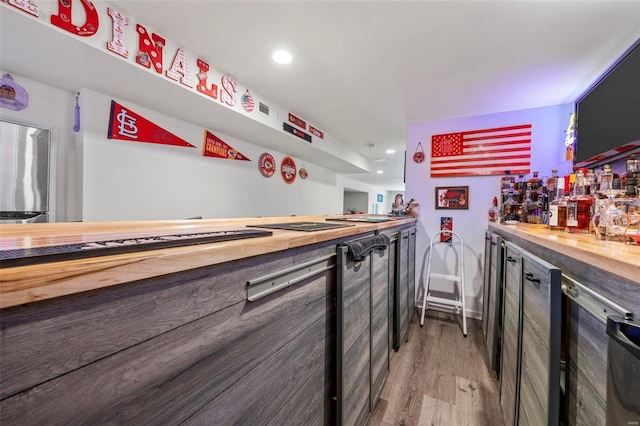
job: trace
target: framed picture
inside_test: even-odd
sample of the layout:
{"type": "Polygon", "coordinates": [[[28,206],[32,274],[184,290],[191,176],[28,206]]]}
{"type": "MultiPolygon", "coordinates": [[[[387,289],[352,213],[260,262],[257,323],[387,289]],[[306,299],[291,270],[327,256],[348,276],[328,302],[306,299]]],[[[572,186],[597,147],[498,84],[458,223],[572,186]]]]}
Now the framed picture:
{"type": "Polygon", "coordinates": [[[468,186],[461,186],[457,187],[435,187],[435,209],[468,209],[469,199],[469,193],[468,186]]]}
{"type": "Polygon", "coordinates": [[[383,195],[381,194],[377,194],[377,202],[383,202],[383,195]]]}

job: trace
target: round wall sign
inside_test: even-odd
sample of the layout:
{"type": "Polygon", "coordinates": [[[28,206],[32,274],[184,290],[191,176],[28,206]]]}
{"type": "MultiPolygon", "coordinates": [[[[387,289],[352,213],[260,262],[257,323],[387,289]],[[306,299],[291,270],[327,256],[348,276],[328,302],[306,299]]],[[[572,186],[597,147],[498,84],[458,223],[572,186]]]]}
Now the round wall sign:
{"type": "Polygon", "coordinates": [[[276,167],[276,163],[274,157],[268,153],[264,153],[260,155],[258,162],[258,167],[262,175],[267,178],[271,177],[275,173],[276,167]]]}
{"type": "Polygon", "coordinates": [[[280,169],[281,169],[281,174],[284,181],[288,184],[292,184],[295,180],[297,172],[295,161],[290,157],[285,157],[282,161],[280,169]]]}
{"type": "Polygon", "coordinates": [[[304,167],[299,170],[299,175],[302,179],[306,179],[308,177],[308,173],[306,169],[304,167]]]}

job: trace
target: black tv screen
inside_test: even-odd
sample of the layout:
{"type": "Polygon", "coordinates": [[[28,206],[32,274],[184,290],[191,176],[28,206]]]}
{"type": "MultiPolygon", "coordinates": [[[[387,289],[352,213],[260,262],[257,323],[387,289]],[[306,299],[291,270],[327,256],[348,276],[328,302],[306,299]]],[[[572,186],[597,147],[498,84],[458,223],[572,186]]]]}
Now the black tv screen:
{"type": "Polygon", "coordinates": [[[640,40],[638,40],[609,70],[576,101],[576,116],[577,120],[576,135],[577,139],[574,163],[581,163],[612,149],[618,148],[631,142],[640,140],[640,40]]]}

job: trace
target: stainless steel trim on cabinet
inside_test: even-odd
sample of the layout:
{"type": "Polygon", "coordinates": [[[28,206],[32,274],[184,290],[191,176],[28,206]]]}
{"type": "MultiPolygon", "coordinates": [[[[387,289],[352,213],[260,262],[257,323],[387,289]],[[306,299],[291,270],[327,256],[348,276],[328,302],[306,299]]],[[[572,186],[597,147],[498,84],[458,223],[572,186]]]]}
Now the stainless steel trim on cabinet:
{"type": "Polygon", "coordinates": [[[255,301],[275,292],[304,280],[334,267],[336,254],[334,253],[304,263],[291,268],[276,272],[247,282],[247,301],[255,301]]]}
{"type": "Polygon", "coordinates": [[[607,317],[611,315],[618,315],[628,319],[633,318],[633,313],[627,309],[606,298],[563,273],[562,275],[562,291],[567,297],[604,324],[607,325],[607,317]]]}

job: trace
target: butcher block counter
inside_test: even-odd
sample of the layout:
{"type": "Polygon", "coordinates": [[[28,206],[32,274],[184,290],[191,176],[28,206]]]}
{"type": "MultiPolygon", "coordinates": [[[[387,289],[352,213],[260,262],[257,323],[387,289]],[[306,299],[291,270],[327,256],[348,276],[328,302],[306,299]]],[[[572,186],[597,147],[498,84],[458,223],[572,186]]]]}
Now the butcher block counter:
{"type": "Polygon", "coordinates": [[[142,239],[161,236],[255,229],[272,233],[268,236],[80,258],[32,264],[3,263],[0,276],[0,425],[136,424],[171,425],[277,425],[288,424],[335,425],[338,403],[347,416],[353,403],[362,408],[365,419],[388,372],[388,352],[392,344],[403,340],[402,318],[408,324],[413,306],[415,248],[416,218],[391,218],[383,222],[351,222],[330,220],[335,216],[292,217],[133,222],[3,225],[0,229],[1,250],[17,250],[85,243],[142,239]],[[304,222],[343,225],[339,228],[307,232],[253,227],[257,225],[304,222]],[[356,261],[345,249],[352,240],[383,242],[364,259],[356,261]],[[346,368],[341,376],[342,364],[363,358],[377,368],[346,368]]]}
{"type": "MultiPolygon", "coordinates": [[[[138,238],[164,235],[247,229],[252,225],[299,222],[322,222],[352,225],[347,227],[310,232],[270,229],[272,236],[138,252],[2,269],[0,273],[0,308],[62,296],[143,279],[309,245],[416,222],[416,218],[394,217],[385,222],[325,221],[339,217],[317,216],[300,217],[286,217],[161,221],[66,223],[0,225],[0,250],[6,250],[138,238]]],[[[359,216],[346,216],[348,220],[359,216]]]]}
{"type": "Polygon", "coordinates": [[[596,240],[593,234],[577,234],[560,231],[551,231],[545,228],[533,227],[526,223],[515,225],[505,225],[494,223],[489,223],[489,230],[499,234],[525,240],[585,263],[636,282],[640,283],[640,246],[611,241],[596,240]]]}

